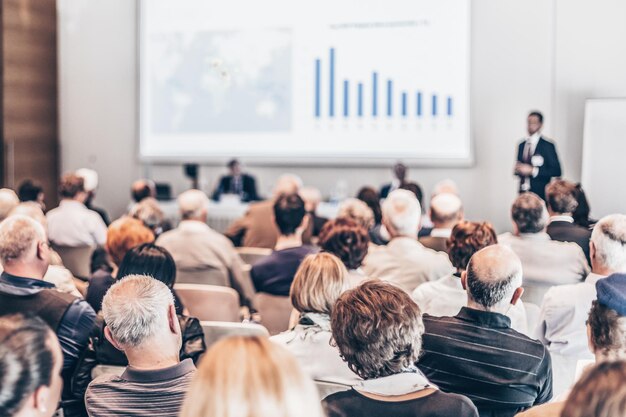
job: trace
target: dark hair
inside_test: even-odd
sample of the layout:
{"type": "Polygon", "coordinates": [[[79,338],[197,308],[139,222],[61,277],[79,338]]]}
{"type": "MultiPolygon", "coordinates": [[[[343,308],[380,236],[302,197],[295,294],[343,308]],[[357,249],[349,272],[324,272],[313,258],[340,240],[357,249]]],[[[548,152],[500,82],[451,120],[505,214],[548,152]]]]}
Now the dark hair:
{"type": "Polygon", "coordinates": [[[143,243],[129,250],[124,257],[120,265],[117,277],[122,278],[129,275],[148,275],[167,285],[170,289],[174,286],[176,278],[176,265],[174,260],[170,253],[164,248],[153,243],[143,243]]]}
{"type": "Polygon", "coordinates": [[[543,201],[535,193],[527,192],[518,196],[511,208],[511,216],[517,227],[520,233],[536,233],[540,232],[544,229],[547,218],[543,201]]]}
{"type": "Polygon", "coordinates": [[[543,124],[543,122],[544,118],[542,113],[538,111],[531,111],[528,116],[529,117],[533,116],[537,117],[540,123],[543,124]]]}
{"type": "Polygon", "coordinates": [[[274,204],[274,209],[275,221],[282,235],[290,235],[295,233],[297,228],[300,226],[306,213],[304,200],[297,194],[281,194],[276,200],[274,204]]]}
{"type": "Polygon", "coordinates": [[[356,222],[352,219],[343,217],[328,221],[323,227],[319,236],[319,244],[324,251],[331,253],[338,257],[348,269],[356,269],[360,267],[368,251],[370,240],[368,232],[364,227],[356,222]]]}
{"type": "Polygon", "coordinates": [[[579,182],[576,186],[575,194],[578,205],[572,215],[574,223],[586,228],[590,227],[593,222],[590,218],[590,206],[586,197],[586,195],[579,182]]]}
{"type": "Polygon", "coordinates": [[[152,187],[148,181],[142,181],[141,183],[137,183],[133,184],[131,191],[131,196],[135,202],[139,202],[148,197],[152,197],[152,187]]]}
{"type": "Polygon", "coordinates": [[[446,245],[448,249],[449,257],[453,266],[458,269],[465,269],[467,266],[472,255],[481,249],[490,245],[497,244],[497,236],[492,224],[485,222],[480,223],[476,222],[463,221],[455,225],[452,230],[450,238],[447,240],[446,245]]]}
{"type": "Polygon", "coordinates": [[[610,416],[614,417],[626,415],[626,361],[603,361],[585,372],[572,389],[561,413],[561,417],[601,417],[610,416]]]}
{"type": "Polygon", "coordinates": [[[468,289],[471,296],[472,300],[484,307],[489,308],[501,302],[507,294],[516,275],[513,273],[498,280],[493,280],[481,279],[477,272],[472,258],[471,257],[467,267],[467,277],[466,277],[468,289]]]}
{"type": "Polygon", "coordinates": [[[80,192],[84,192],[84,179],[78,176],[73,173],[69,173],[62,176],[59,186],[59,193],[62,198],[73,198],[80,192]]]}
{"type": "Polygon", "coordinates": [[[25,179],[20,185],[18,189],[18,196],[20,201],[23,202],[33,201],[37,201],[38,197],[43,191],[43,189],[41,185],[29,179],[25,179]]]}
{"type": "Polygon", "coordinates": [[[545,190],[547,206],[555,213],[561,214],[564,213],[573,213],[578,206],[576,185],[572,182],[560,179],[552,180],[546,187],[545,190]]]}
{"type": "Polygon", "coordinates": [[[414,194],[419,202],[421,207],[423,207],[423,192],[420,186],[416,183],[412,182],[408,182],[401,185],[399,188],[402,189],[410,191],[414,194]]]}
{"type": "Polygon", "coordinates": [[[333,307],[331,314],[331,323],[332,335],[344,361],[346,361],[351,370],[364,379],[377,378],[401,373],[417,361],[422,343],[421,336],[424,330],[420,309],[407,293],[394,285],[373,279],[364,281],[361,285],[342,294],[333,307]]]}
{"type": "Polygon", "coordinates": [[[594,349],[606,354],[610,357],[611,353],[618,352],[622,354],[626,353],[626,317],[619,315],[615,310],[608,308],[595,299],[592,304],[587,321],[591,330],[590,336],[594,349]]]}
{"type": "Polygon", "coordinates": [[[39,318],[26,318],[20,314],[0,317],[0,416],[12,416],[19,412],[27,400],[39,387],[51,385],[55,362],[54,355],[50,341],[52,330],[39,318]]]}
{"type": "Polygon", "coordinates": [[[372,211],[374,215],[374,221],[376,225],[381,224],[382,218],[382,212],[380,204],[380,198],[378,192],[374,188],[366,186],[361,188],[358,192],[356,198],[364,202],[372,211]]]}
{"type": "Polygon", "coordinates": [[[239,161],[236,159],[232,159],[227,163],[227,167],[230,169],[233,169],[233,167],[239,164],[239,161]]]}

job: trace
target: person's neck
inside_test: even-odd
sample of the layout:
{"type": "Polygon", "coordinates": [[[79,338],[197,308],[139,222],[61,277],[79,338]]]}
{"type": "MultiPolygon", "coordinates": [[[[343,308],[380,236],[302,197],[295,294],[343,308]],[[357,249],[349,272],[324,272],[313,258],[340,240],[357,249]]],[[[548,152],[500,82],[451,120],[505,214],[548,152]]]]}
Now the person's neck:
{"type": "Polygon", "coordinates": [[[280,235],[277,240],[277,242],[275,246],[275,250],[280,250],[303,246],[302,245],[302,238],[300,233],[296,233],[291,235],[280,235]]]}
{"type": "Polygon", "coordinates": [[[487,312],[493,313],[497,313],[505,315],[508,308],[508,305],[504,306],[500,305],[497,305],[487,308],[482,305],[477,303],[468,297],[468,302],[467,307],[471,309],[487,312]]]}
{"type": "Polygon", "coordinates": [[[418,239],[418,235],[417,233],[413,236],[401,234],[392,235],[391,238],[391,240],[402,238],[407,239],[416,240],[418,239]]]}
{"type": "Polygon", "coordinates": [[[433,222],[433,229],[438,229],[449,230],[453,228],[456,224],[456,222],[449,222],[445,223],[433,222]]]}
{"type": "Polygon", "coordinates": [[[572,213],[557,213],[553,211],[550,209],[548,209],[549,216],[552,217],[557,217],[563,216],[568,217],[572,217],[572,213]]]}
{"type": "Polygon", "coordinates": [[[33,266],[29,264],[16,263],[14,264],[10,264],[4,265],[4,271],[8,274],[20,277],[35,279],[43,280],[46,271],[42,271],[42,269],[33,266]]]}
{"type": "Polygon", "coordinates": [[[595,274],[604,276],[608,276],[616,272],[616,271],[613,270],[602,265],[597,265],[593,262],[593,258],[592,261],[592,270],[591,272],[595,274]]]}
{"type": "Polygon", "coordinates": [[[621,361],[626,360],[626,352],[620,351],[603,351],[605,352],[596,351],[594,354],[596,365],[603,362],[616,361],[621,361]]]}
{"type": "Polygon", "coordinates": [[[174,352],[173,349],[167,349],[158,343],[154,342],[150,343],[146,342],[152,348],[141,348],[125,350],[124,352],[127,356],[129,365],[135,369],[142,370],[155,370],[162,369],[177,365],[180,361],[178,349],[174,352]],[[168,352],[169,350],[173,352],[168,352]]]}
{"type": "Polygon", "coordinates": [[[206,224],[207,220],[206,218],[184,218],[186,219],[182,219],[182,221],[193,222],[198,222],[206,224]]]}

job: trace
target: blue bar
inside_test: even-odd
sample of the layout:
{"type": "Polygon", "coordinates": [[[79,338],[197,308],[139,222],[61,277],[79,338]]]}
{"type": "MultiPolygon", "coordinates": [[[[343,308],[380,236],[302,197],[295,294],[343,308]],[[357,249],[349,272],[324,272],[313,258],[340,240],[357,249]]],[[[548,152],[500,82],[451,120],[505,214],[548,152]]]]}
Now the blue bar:
{"type": "Polygon", "coordinates": [[[329,82],[330,86],[329,109],[329,116],[334,118],[334,86],[335,76],[334,78],[335,57],[334,48],[330,48],[330,71],[329,82]]]}
{"type": "Polygon", "coordinates": [[[321,115],[321,104],[320,100],[321,68],[321,60],[316,58],[315,73],[315,115],[318,119],[321,115]]]}
{"type": "Polygon", "coordinates": [[[405,117],[407,116],[407,93],[403,91],[401,96],[402,98],[402,116],[405,117]]]}
{"type": "Polygon", "coordinates": [[[363,116],[363,107],[362,103],[363,95],[363,84],[359,82],[357,87],[358,93],[358,97],[357,95],[358,101],[358,107],[357,105],[358,116],[361,117],[363,116]]]}
{"type": "Polygon", "coordinates": [[[387,80],[387,116],[391,117],[392,115],[392,80],[387,80]]]}
{"type": "Polygon", "coordinates": [[[438,95],[434,94],[432,96],[432,117],[437,116],[437,96],[438,95]]]}
{"type": "Polygon", "coordinates": [[[448,116],[452,116],[452,99],[453,98],[449,97],[447,99],[447,114],[448,116]]]}
{"type": "Polygon", "coordinates": [[[348,102],[349,96],[349,84],[348,80],[344,80],[343,85],[344,106],[343,113],[344,117],[348,117],[349,109],[348,104],[350,103],[348,102]]]}
{"type": "Polygon", "coordinates": [[[378,77],[376,72],[372,72],[372,83],[373,87],[372,98],[372,116],[375,117],[377,116],[377,81],[378,77]]]}
{"type": "Polygon", "coordinates": [[[420,117],[422,116],[422,94],[421,92],[417,92],[417,98],[416,96],[417,106],[416,104],[417,110],[417,116],[420,117]]]}

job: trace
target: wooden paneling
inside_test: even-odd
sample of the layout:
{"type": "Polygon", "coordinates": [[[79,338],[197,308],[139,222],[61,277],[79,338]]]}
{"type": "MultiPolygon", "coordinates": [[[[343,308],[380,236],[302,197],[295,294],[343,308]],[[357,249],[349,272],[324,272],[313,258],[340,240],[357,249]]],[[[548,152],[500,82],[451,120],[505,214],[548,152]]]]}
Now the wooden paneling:
{"type": "Polygon", "coordinates": [[[3,185],[16,188],[23,179],[30,178],[40,182],[44,187],[48,207],[56,206],[57,199],[56,191],[59,171],[58,154],[57,41],[56,0],[2,0],[2,55],[2,137],[4,145],[3,150],[3,185]]]}

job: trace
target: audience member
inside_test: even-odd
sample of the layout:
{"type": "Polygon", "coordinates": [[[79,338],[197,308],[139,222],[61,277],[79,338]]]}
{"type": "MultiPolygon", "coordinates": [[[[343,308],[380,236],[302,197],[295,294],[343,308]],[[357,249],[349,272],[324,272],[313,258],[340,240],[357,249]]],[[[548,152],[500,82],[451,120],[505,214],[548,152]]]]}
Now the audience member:
{"type": "Polygon", "coordinates": [[[306,216],[305,203],[298,194],[283,194],[276,199],[274,205],[274,219],[280,233],[273,251],[270,255],[261,259],[252,266],[250,273],[256,291],[287,297],[297,269],[304,258],[316,250],[311,246],[303,245],[302,235],[310,218],[306,216]]]}
{"type": "Polygon", "coordinates": [[[317,209],[322,199],[321,191],[314,187],[302,187],[299,192],[300,197],[304,200],[307,216],[309,217],[307,230],[304,234],[312,237],[318,237],[321,230],[324,225],[329,219],[317,215],[317,209]]]}
{"type": "Polygon", "coordinates": [[[76,171],[76,176],[83,178],[84,184],[84,189],[87,195],[84,203],[87,208],[94,211],[99,214],[106,226],[110,225],[110,219],[106,211],[102,208],[96,207],[93,205],[93,201],[95,198],[96,192],[99,182],[99,178],[97,172],[93,170],[85,168],[82,168],[76,171]]]}
{"type": "Polygon", "coordinates": [[[251,204],[250,205],[245,215],[231,224],[225,234],[236,246],[251,247],[259,247],[271,249],[275,247],[279,232],[273,220],[273,209],[276,198],[282,194],[297,194],[302,186],[302,179],[290,174],[284,174],[278,180],[274,188],[272,199],[251,204]]]}
{"type": "MultiPolygon", "coordinates": [[[[50,247],[49,267],[44,276],[43,281],[54,284],[55,288],[59,291],[70,294],[79,298],[83,297],[77,288],[73,275],[68,269],[64,267],[63,263],[59,255],[50,247]]],[[[42,210],[40,205],[33,201],[21,203],[10,212],[9,216],[18,215],[23,215],[31,218],[43,226],[47,233],[47,221],[45,215],[42,210]]]]}
{"type": "Polygon", "coordinates": [[[39,318],[25,318],[20,315],[0,317],[0,415],[7,417],[50,417],[54,415],[57,409],[63,385],[63,381],[60,376],[63,363],[63,358],[58,340],[53,331],[39,318]]]}
{"type": "Polygon", "coordinates": [[[447,193],[437,195],[431,199],[429,214],[433,227],[429,235],[418,239],[425,247],[438,251],[447,252],[446,242],[450,237],[452,229],[459,221],[463,220],[463,209],[461,201],[459,197],[453,194],[447,193]]]}
{"type": "Polygon", "coordinates": [[[392,170],[393,174],[393,178],[391,183],[383,185],[380,190],[379,194],[381,199],[385,199],[393,191],[400,188],[406,181],[408,168],[402,163],[398,162],[393,166],[392,170]]]}
{"type": "Polygon", "coordinates": [[[154,234],[138,220],[127,216],[125,216],[113,222],[108,228],[105,248],[114,270],[101,269],[97,270],[92,276],[87,289],[86,300],[96,312],[100,312],[102,305],[102,300],[107,291],[113,284],[118,274],[118,267],[129,250],[138,245],[144,243],[149,243],[154,241],[154,234]]]}
{"type": "Polygon", "coordinates": [[[247,202],[261,200],[257,193],[257,190],[255,178],[251,175],[242,172],[241,165],[237,159],[232,159],[227,165],[229,171],[229,175],[222,176],[219,181],[217,186],[212,196],[212,200],[219,201],[222,194],[228,194],[237,195],[242,202],[247,202]]]}
{"type": "Polygon", "coordinates": [[[380,225],[382,221],[382,213],[380,203],[380,198],[377,191],[371,187],[367,186],[361,188],[358,192],[356,198],[362,201],[372,210],[374,217],[374,226],[380,225]]]}
{"type": "Polygon", "coordinates": [[[129,275],[120,280],[110,288],[103,301],[103,316],[106,323],[104,334],[110,343],[125,354],[129,365],[121,375],[104,375],[97,378],[90,383],[85,396],[86,407],[91,417],[118,416],[178,416],[186,391],[196,370],[191,358],[180,361],[179,356],[182,342],[181,331],[175,310],[174,299],[170,290],[165,284],[151,277],[140,275],[129,275]]]}
{"type": "Polygon", "coordinates": [[[578,206],[578,198],[579,191],[574,183],[560,179],[555,179],[547,185],[545,190],[546,196],[547,207],[550,217],[546,231],[553,240],[576,243],[583,251],[588,262],[590,262],[589,243],[591,232],[588,227],[583,227],[574,223],[573,214],[578,206]]]}
{"type": "Polygon", "coordinates": [[[181,417],[309,417],[324,417],[317,392],[312,382],[299,367],[297,361],[283,348],[260,337],[245,337],[239,336],[225,339],[215,344],[208,352],[193,380],[182,409],[181,417]]]}
{"type": "Polygon", "coordinates": [[[626,415],[626,362],[622,361],[604,362],[587,371],[574,387],[564,406],[561,417],[614,417],[626,415]]]}
{"type": "Polygon", "coordinates": [[[422,283],[435,280],[454,272],[446,254],[437,252],[423,246],[417,239],[420,223],[421,209],[418,201],[414,194],[406,190],[395,190],[389,194],[382,206],[383,216],[383,223],[391,239],[387,245],[372,248],[364,262],[363,269],[367,276],[378,278],[391,282],[407,291],[411,292],[422,283]]]}
{"type": "MultiPolygon", "coordinates": [[[[433,316],[455,316],[467,303],[467,293],[461,282],[461,276],[473,254],[483,248],[498,243],[496,233],[491,224],[465,221],[461,221],[453,227],[450,238],[447,242],[448,252],[452,265],[456,268],[456,272],[432,282],[427,282],[416,288],[412,295],[413,298],[423,313],[433,316]]],[[[505,314],[511,319],[511,328],[525,334],[528,333],[526,312],[521,299],[505,314]]]]}
{"type": "Polygon", "coordinates": [[[156,237],[172,228],[170,223],[166,218],[164,213],[156,199],[152,197],[148,197],[143,199],[139,202],[133,205],[129,212],[129,216],[140,220],[144,225],[152,230],[156,237]]]}
{"type": "Polygon", "coordinates": [[[330,343],[331,337],[330,314],[335,303],[342,293],[350,287],[346,269],[340,260],[332,254],[326,253],[319,253],[305,257],[295,276],[290,292],[291,303],[299,314],[298,324],[291,330],[272,337],[272,341],[281,344],[295,356],[303,370],[314,379],[323,379],[333,377],[339,377],[343,379],[359,379],[356,375],[348,368],[341,358],[338,349],[330,343]]]}
{"type": "Polygon", "coordinates": [[[18,205],[20,201],[14,191],[8,188],[2,188],[0,191],[0,222],[7,218],[10,212],[18,205]]]}
{"type": "Polygon", "coordinates": [[[547,216],[545,204],[537,195],[528,192],[520,194],[512,205],[511,212],[514,229],[513,233],[506,233],[498,236],[498,241],[502,244],[509,246],[521,260],[524,272],[525,294],[525,300],[532,303],[541,304],[545,292],[554,285],[579,283],[590,271],[583,253],[578,246],[573,243],[553,241],[545,231],[547,216]]]}
{"type": "Polygon", "coordinates": [[[420,204],[420,207],[423,207],[423,191],[421,187],[417,183],[413,182],[405,182],[401,187],[400,185],[399,189],[403,189],[411,192],[415,195],[417,199],[420,204]]]}
{"type": "Polygon", "coordinates": [[[145,199],[149,197],[156,198],[156,187],[155,183],[151,180],[145,179],[141,179],[134,182],[131,187],[131,195],[133,203],[138,203],[145,199]]]}
{"type": "Polygon", "coordinates": [[[585,324],[592,301],[596,299],[596,283],[609,275],[617,273],[626,273],[626,215],[616,214],[604,217],[597,224],[590,239],[591,272],[586,278],[584,282],[571,285],[556,286],[547,291],[542,304],[537,331],[537,336],[550,350],[551,354],[556,354],[566,357],[571,357],[574,361],[590,357],[586,340],[586,331],[585,324]]]}
{"type": "Polygon", "coordinates": [[[424,329],[419,308],[404,291],[389,284],[376,280],[367,282],[343,294],[332,309],[331,324],[333,338],[347,365],[364,380],[352,385],[350,390],[333,394],[323,400],[329,417],[348,416],[451,416],[459,417],[478,416],[476,407],[464,396],[442,392],[432,385],[414,365],[420,355],[422,344],[421,336],[424,329]]]}
{"type": "Polygon", "coordinates": [[[106,226],[101,217],[95,212],[87,208],[84,203],[87,197],[84,187],[84,179],[71,173],[63,176],[60,183],[59,190],[61,201],[58,207],[47,213],[49,237],[52,242],[57,245],[75,247],[104,245],[106,238],[106,226]]]}
{"type": "Polygon", "coordinates": [[[460,197],[460,193],[457,184],[451,179],[445,179],[436,183],[433,188],[431,192],[431,199],[440,194],[452,194],[456,195],[460,197]]]}
{"type": "Polygon", "coordinates": [[[21,202],[33,202],[39,205],[44,212],[46,207],[44,202],[45,198],[43,188],[40,184],[29,179],[27,179],[22,182],[18,188],[18,197],[21,202]]]}
{"type": "Polygon", "coordinates": [[[577,206],[572,216],[575,224],[588,229],[592,229],[595,224],[598,220],[590,218],[590,206],[585,193],[580,183],[576,184],[576,194],[577,206]]]}
{"type": "Polygon", "coordinates": [[[42,281],[48,268],[50,255],[45,230],[41,224],[26,216],[14,215],[0,223],[0,261],[4,270],[0,276],[0,315],[21,313],[40,317],[56,332],[64,356],[62,374],[65,384],[63,399],[66,416],[75,415],[75,407],[82,408],[82,398],[77,398],[72,390],[72,376],[78,359],[85,349],[95,318],[95,312],[86,302],[68,294],[57,291],[53,284],[42,281]]]}
{"type": "Polygon", "coordinates": [[[367,276],[361,267],[370,247],[370,243],[369,236],[365,227],[350,217],[339,217],[328,222],[324,227],[320,235],[320,246],[324,252],[328,252],[338,257],[349,271],[348,276],[352,286],[359,285],[367,276]]]}
{"type": "Polygon", "coordinates": [[[203,192],[198,190],[189,190],[178,196],[178,204],[182,220],[177,228],[161,234],[155,243],[171,252],[176,264],[178,281],[185,283],[195,283],[230,286],[238,291],[242,305],[251,306],[253,293],[252,283],[243,275],[242,268],[243,263],[229,240],[221,234],[213,230],[207,225],[209,200],[203,192]]]}
{"type": "Polygon", "coordinates": [[[529,338],[510,328],[511,321],[505,314],[522,296],[522,263],[512,250],[502,245],[492,245],[475,252],[461,278],[468,295],[468,304],[454,317],[438,318],[424,315],[425,332],[423,338],[423,354],[417,364],[430,380],[444,391],[466,395],[474,402],[481,415],[498,416],[510,416],[529,407],[549,401],[552,396],[552,372],[550,355],[546,347],[540,342],[529,338]]]}
{"type": "Polygon", "coordinates": [[[348,198],[340,203],[337,214],[337,218],[348,218],[353,220],[360,225],[367,231],[371,230],[374,225],[374,214],[367,204],[361,200],[354,198],[348,198]]]}

